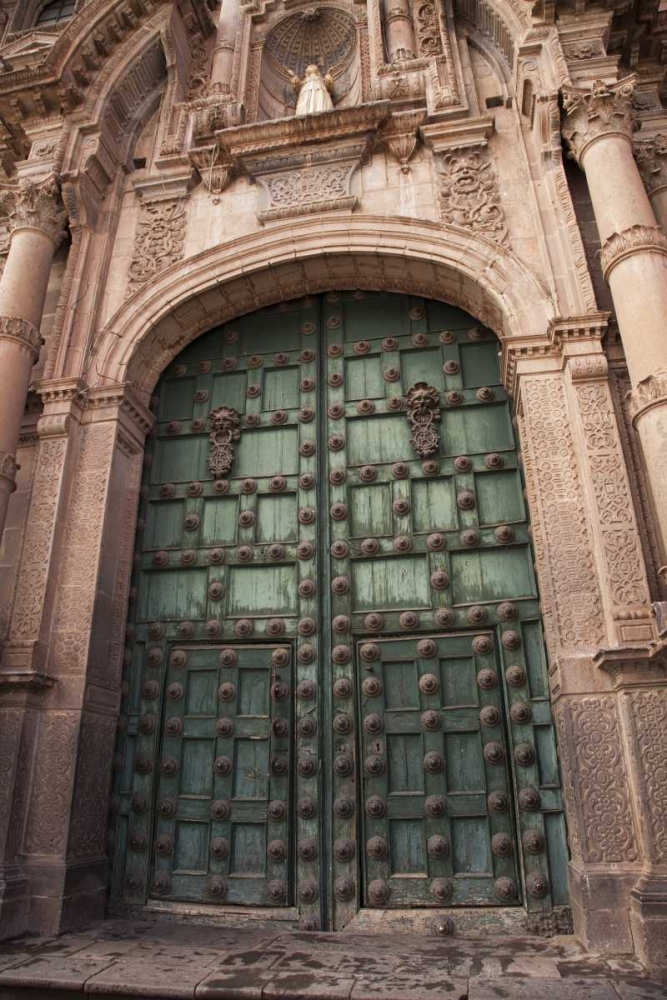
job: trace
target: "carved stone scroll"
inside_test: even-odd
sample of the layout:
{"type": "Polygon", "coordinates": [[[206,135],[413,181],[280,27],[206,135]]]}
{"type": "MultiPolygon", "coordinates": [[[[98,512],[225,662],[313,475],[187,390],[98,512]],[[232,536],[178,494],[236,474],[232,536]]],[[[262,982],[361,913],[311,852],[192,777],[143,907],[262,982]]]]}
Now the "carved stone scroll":
{"type": "Polygon", "coordinates": [[[440,420],[440,402],[437,390],[433,387],[424,382],[417,382],[407,393],[408,420],[411,427],[411,444],[417,455],[423,458],[439,452],[440,438],[438,431],[434,424],[440,420]]]}
{"type": "Polygon", "coordinates": [[[234,408],[223,406],[211,412],[209,418],[212,428],[210,436],[210,451],[208,461],[208,467],[215,479],[219,479],[228,474],[231,469],[234,459],[234,442],[240,439],[240,418],[238,413],[234,408]]]}

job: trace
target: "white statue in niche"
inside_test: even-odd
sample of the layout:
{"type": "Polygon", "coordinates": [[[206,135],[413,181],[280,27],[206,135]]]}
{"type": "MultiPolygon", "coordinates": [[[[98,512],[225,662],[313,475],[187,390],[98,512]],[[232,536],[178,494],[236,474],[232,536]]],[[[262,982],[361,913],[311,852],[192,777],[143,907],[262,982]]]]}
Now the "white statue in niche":
{"type": "Polygon", "coordinates": [[[331,93],[334,83],[333,78],[329,72],[323,77],[318,65],[312,64],[306,67],[303,80],[293,74],[290,79],[298,95],[296,116],[304,116],[334,109],[331,93]]]}

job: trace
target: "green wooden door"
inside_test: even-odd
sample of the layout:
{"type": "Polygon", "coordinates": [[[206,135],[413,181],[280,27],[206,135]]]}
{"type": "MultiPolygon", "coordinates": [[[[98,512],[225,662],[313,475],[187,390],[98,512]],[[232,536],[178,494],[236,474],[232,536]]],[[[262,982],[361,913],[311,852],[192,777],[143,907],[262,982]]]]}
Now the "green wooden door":
{"type": "Polygon", "coordinates": [[[132,904],[158,899],[235,905],[294,906],[304,927],[344,927],[361,907],[522,905],[539,914],[566,902],[564,825],[536,585],[509,401],[500,383],[497,339],[467,315],[444,304],[400,296],[356,292],[310,297],[242,318],[199,338],[164,372],[155,394],[156,427],[147,452],[130,619],[114,813],[114,895],[132,904]]]}

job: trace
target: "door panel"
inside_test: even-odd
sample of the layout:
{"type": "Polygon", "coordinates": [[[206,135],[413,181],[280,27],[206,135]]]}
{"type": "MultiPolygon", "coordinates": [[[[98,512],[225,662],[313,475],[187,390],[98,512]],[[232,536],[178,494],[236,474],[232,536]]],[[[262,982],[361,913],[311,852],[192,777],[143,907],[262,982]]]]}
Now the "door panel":
{"type": "Polygon", "coordinates": [[[499,376],[497,339],[457,308],[406,296],[334,291],[254,313],[199,337],[166,369],[155,392],[156,425],[147,447],[127,644],[114,806],[114,896],[134,905],[155,898],[230,905],[295,906],[304,928],[345,927],[361,906],[381,907],[522,905],[536,914],[566,901],[564,825],[544,647],[521,476],[509,404],[499,376]],[[417,454],[407,404],[410,387],[423,380],[438,393],[437,446],[431,455],[417,454]],[[223,405],[239,412],[230,470],[215,476],[211,469],[211,413],[223,405]]]}
{"type": "Polygon", "coordinates": [[[366,903],[391,907],[497,905],[496,878],[510,878],[515,889],[510,902],[519,902],[513,820],[509,809],[510,789],[498,672],[498,660],[492,632],[363,642],[357,643],[360,712],[362,720],[364,835],[366,862],[366,903]],[[488,795],[498,791],[509,804],[504,812],[489,812],[488,795]]]}

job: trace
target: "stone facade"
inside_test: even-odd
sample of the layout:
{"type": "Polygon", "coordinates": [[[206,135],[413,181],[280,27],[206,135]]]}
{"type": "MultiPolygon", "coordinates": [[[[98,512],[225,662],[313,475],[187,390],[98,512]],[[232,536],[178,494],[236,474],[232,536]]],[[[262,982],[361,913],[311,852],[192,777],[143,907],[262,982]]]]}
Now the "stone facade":
{"type": "Polygon", "coordinates": [[[667,191],[661,54],[666,23],[656,4],[643,4],[637,25],[616,8],[517,0],[439,0],[435,3],[274,0],[81,0],[69,21],[37,21],[46,4],[2,1],[0,62],[0,383],[0,566],[0,930],[5,937],[28,930],[56,933],[104,913],[108,864],[104,844],[123,659],[125,623],[144,442],[153,421],[148,405],[159,375],[182,348],[211,327],[267,305],[317,292],[355,288],[401,292],[444,300],[473,314],[501,338],[504,383],[515,400],[542,602],[569,830],[571,898],[577,936],[593,950],[636,954],[649,965],[667,964],[667,745],[665,741],[667,552],[667,191]],[[297,118],[288,74],[316,56],[333,75],[333,111],[297,118]],[[570,188],[561,139],[586,176],[570,188]]]}

